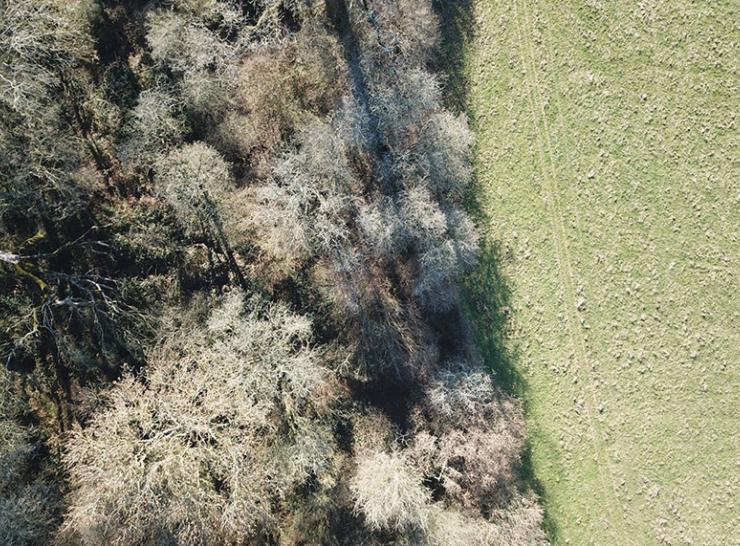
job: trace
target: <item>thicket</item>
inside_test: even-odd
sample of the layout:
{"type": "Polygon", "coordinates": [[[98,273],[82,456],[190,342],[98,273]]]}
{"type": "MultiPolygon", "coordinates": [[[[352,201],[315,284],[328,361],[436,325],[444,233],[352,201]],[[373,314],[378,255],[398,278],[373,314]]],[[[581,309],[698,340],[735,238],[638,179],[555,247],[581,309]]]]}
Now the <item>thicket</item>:
{"type": "Polygon", "coordinates": [[[0,372],[0,541],[4,544],[475,545],[544,543],[541,509],[519,476],[524,437],[520,404],[497,388],[478,355],[460,305],[457,281],[476,264],[477,232],[462,206],[470,190],[472,137],[464,118],[444,109],[442,83],[430,68],[438,40],[438,20],[428,0],[186,0],[117,2],[112,0],[0,0],[0,271],[3,368],[0,372]]]}

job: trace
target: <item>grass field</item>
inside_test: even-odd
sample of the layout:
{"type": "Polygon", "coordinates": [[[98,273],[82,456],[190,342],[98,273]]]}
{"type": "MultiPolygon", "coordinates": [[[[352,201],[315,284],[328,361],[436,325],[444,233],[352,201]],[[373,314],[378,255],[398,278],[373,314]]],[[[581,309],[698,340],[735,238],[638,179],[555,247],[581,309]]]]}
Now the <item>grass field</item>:
{"type": "MultiPolygon", "coordinates": [[[[468,111],[478,137],[476,167],[491,245],[481,271],[473,280],[477,289],[493,282],[489,305],[477,304],[479,323],[497,353],[492,356],[503,377],[521,375],[514,383],[526,402],[532,447],[532,469],[542,491],[554,544],[616,546],[740,544],[740,285],[740,183],[737,118],[740,108],[737,2],[563,0],[555,2],[471,0],[472,33],[463,51],[468,111]]],[[[459,2],[460,17],[468,4],[459,2]]]]}

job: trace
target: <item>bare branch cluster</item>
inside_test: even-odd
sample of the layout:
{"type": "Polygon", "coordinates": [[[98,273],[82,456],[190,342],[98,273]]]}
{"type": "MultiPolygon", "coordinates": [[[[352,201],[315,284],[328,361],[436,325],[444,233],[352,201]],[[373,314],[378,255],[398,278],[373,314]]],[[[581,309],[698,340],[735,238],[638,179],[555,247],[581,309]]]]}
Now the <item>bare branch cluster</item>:
{"type": "Polygon", "coordinates": [[[284,498],[311,476],[325,473],[334,449],[330,433],[317,417],[324,412],[328,376],[320,363],[320,352],[310,346],[310,322],[280,306],[263,306],[252,300],[252,311],[246,312],[242,295],[235,291],[214,311],[204,331],[182,333],[173,345],[165,344],[151,362],[145,384],[128,375],[111,390],[107,406],[86,429],[77,431],[68,444],[66,460],[75,488],[65,529],[85,544],[134,544],[170,535],[183,544],[239,543],[243,536],[252,535],[275,524],[274,501],[284,498]]]}
{"type": "Polygon", "coordinates": [[[464,118],[445,109],[442,82],[430,70],[440,34],[432,0],[175,0],[148,2],[0,0],[0,343],[8,396],[0,396],[0,541],[4,544],[133,545],[382,544],[437,546],[542,545],[541,510],[518,474],[525,439],[520,404],[500,390],[478,361],[457,284],[477,263],[479,233],[464,208],[472,187],[472,135],[464,118]]]}

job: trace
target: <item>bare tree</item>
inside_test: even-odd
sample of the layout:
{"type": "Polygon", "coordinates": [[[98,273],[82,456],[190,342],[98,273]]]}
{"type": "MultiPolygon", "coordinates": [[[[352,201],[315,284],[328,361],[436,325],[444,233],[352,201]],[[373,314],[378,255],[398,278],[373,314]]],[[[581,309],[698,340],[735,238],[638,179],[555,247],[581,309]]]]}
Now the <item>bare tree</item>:
{"type": "Polygon", "coordinates": [[[471,153],[473,137],[463,116],[455,116],[448,112],[438,112],[431,115],[421,126],[418,138],[410,143],[409,153],[401,157],[399,163],[396,167],[399,171],[421,178],[432,191],[441,198],[450,202],[459,202],[469,191],[472,180],[471,153]]]}
{"type": "Polygon", "coordinates": [[[413,292],[428,308],[436,310],[448,310],[457,303],[456,281],[477,262],[478,236],[474,225],[462,210],[453,206],[441,207],[431,193],[423,184],[418,184],[402,194],[401,201],[405,229],[417,250],[420,269],[413,292]]]}
{"type": "Polygon", "coordinates": [[[128,163],[142,167],[149,168],[159,155],[181,142],[186,130],[186,123],[182,112],[183,106],[182,101],[177,92],[163,85],[142,91],[139,95],[137,104],[130,112],[124,126],[124,141],[121,147],[121,157],[128,163]]]}
{"type": "Polygon", "coordinates": [[[321,353],[310,346],[310,322],[280,306],[267,306],[251,299],[252,311],[245,311],[243,296],[235,290],[214,310],[205,329],[182,331],[153,356],[145,383],[127,375],[110,392],[107,406],[86,429],[77,431],[68,442],[65,459],[75,489],[70,498],[70,509],[65,525],[65,534],[87,544],[125,545],[173,538],[182,544],[240,544],[244,537],[268,531],[279,523],[275,504],[311,477],[327,472],[334,449],[331,435],[321,418],[331,400],[327,371],[320,365],[321,353]]]}
{"type": "Polygon", "coordinates": [[[330,124],[317,120],[304,127],[296,139],[296,147],[281,158],[274,170],[274,180],[267,185],[256,189],[254,193],[254,208],[251,222],[258,235],[258,243],[267,254],[285,261],[307,259],[311,257],[333,255],[341,251],[350,235],[348,218],[353,208],[352,190],[356,183],[345,152],[345,146],[330,124]]]}
{"type": "MultiPolygon", "coordinates": [[[[229,166],[216,150],[204,143],[196,142],[172,151],[155,163],[157,186],[157,190],[173,207],[184,228],[192,233],[201,230],[209,234],[217,249],[225,254],[231,270],[244,291],[251,289],[236,260],[224,221],[224,204],[235,189],[229,166]]],[[[230,214],[238,215],[239,211],[232,208],[227,209],[230,214]]]]}

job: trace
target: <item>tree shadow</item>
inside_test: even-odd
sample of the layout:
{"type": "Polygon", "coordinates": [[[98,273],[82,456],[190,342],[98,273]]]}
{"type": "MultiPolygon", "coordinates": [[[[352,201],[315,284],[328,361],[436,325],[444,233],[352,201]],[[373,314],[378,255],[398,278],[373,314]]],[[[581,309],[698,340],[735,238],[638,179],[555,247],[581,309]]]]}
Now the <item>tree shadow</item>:
{"type": "Polygon", "coordinates": [[[433,6],[440,20],[441,38],[440,46],[435,57],[434,68],[444,79],[445,98],[449,109],[455,112],[461,112],[466,109],[468,97],[467,93],[468,87],[464,67],[464,58],[467,46],[473,40],[475,28],[473,17],[473,9],[472,0],[433,0],[433,6]]]}
{"type": "MultiPolygon", "coordinates": [[[[493,373],[495,383],[506,393],[516,397],[522,402],[525,415],[529,414],[529,392],[526,377],[521,373],[522,365],[519,346],[512,340],[511,291],[506,278],[501,271],[501,266],[508,258],[501,246],[482,228],[483,234],[478,266],[462,281],[465,304],[464,310],[471,321],[476,344],[486,365],[493,373]]],[[[531,441],[544,442],[545,438],[538,437],[534,440],[536,432],[531,426],[528,430],[528,440],[522,455],[519,476],[524,486],[532,489],[538,496],[544,512],[543,528],[552,543],[556,542],[558,531],[556,523],[550,516],[548,495],[538,478],[533,464],[531,441]]],[[[488,217],[477,200],[476,207],[468,208],[479,226],[489,225],[488,217]]]]}
{"type": "Polygon", "coordinates": [[[485,233],[480,249],[478,266],[463,280],[467,316],[473,321],[476,344],[487,364],[495,376],[497,385],[507,393],[523,398],[526,393],[526,380],[522,375],[517,365],[520,356],[518,347],[510,341],[509,334],[511,325],[510,316],[511,310],[510,303],[511,293],[499,267],[502,261],[502,252],[499,245],[485,233]]]}
{"type": "MultiPolygon", "coordinates": [[[[528,382],[521,372],[521,354],[511,335],[512,292],[500,266],[508,259],[505,251],[488,230],[491,219],[480,198],[486,192],[476,180],[465,204],[468,211],[481,231],[482,239],[478,266],[463,279],[464,311],[471,321],[476,344],[487,367],[493,372],[496,384],[505,392],[518,398],[523,403],[525,414],[529,412],[528,382]]],[[[446,75],[444,89],[447,105],[452,111],[463,112],[469,108],[469,85],[465,69],[466,54],[476,33],[472,0],[432,0],[440,20],[442,39],[434,69],[446,75]]],[[[544,509],[543,528],[551,542],[556,542],[558,531],[557,525],[549,515],[547,494],[537,477],[534,469],[531,446],[529,441],[521,458],[520,477],[524,486],[528,486],[537,494],[544,509]]],[[[530,441],[534,431],[528,430],[530,441]]],[[[538,438],[538,442],[546,440],[538,438]]]]}

